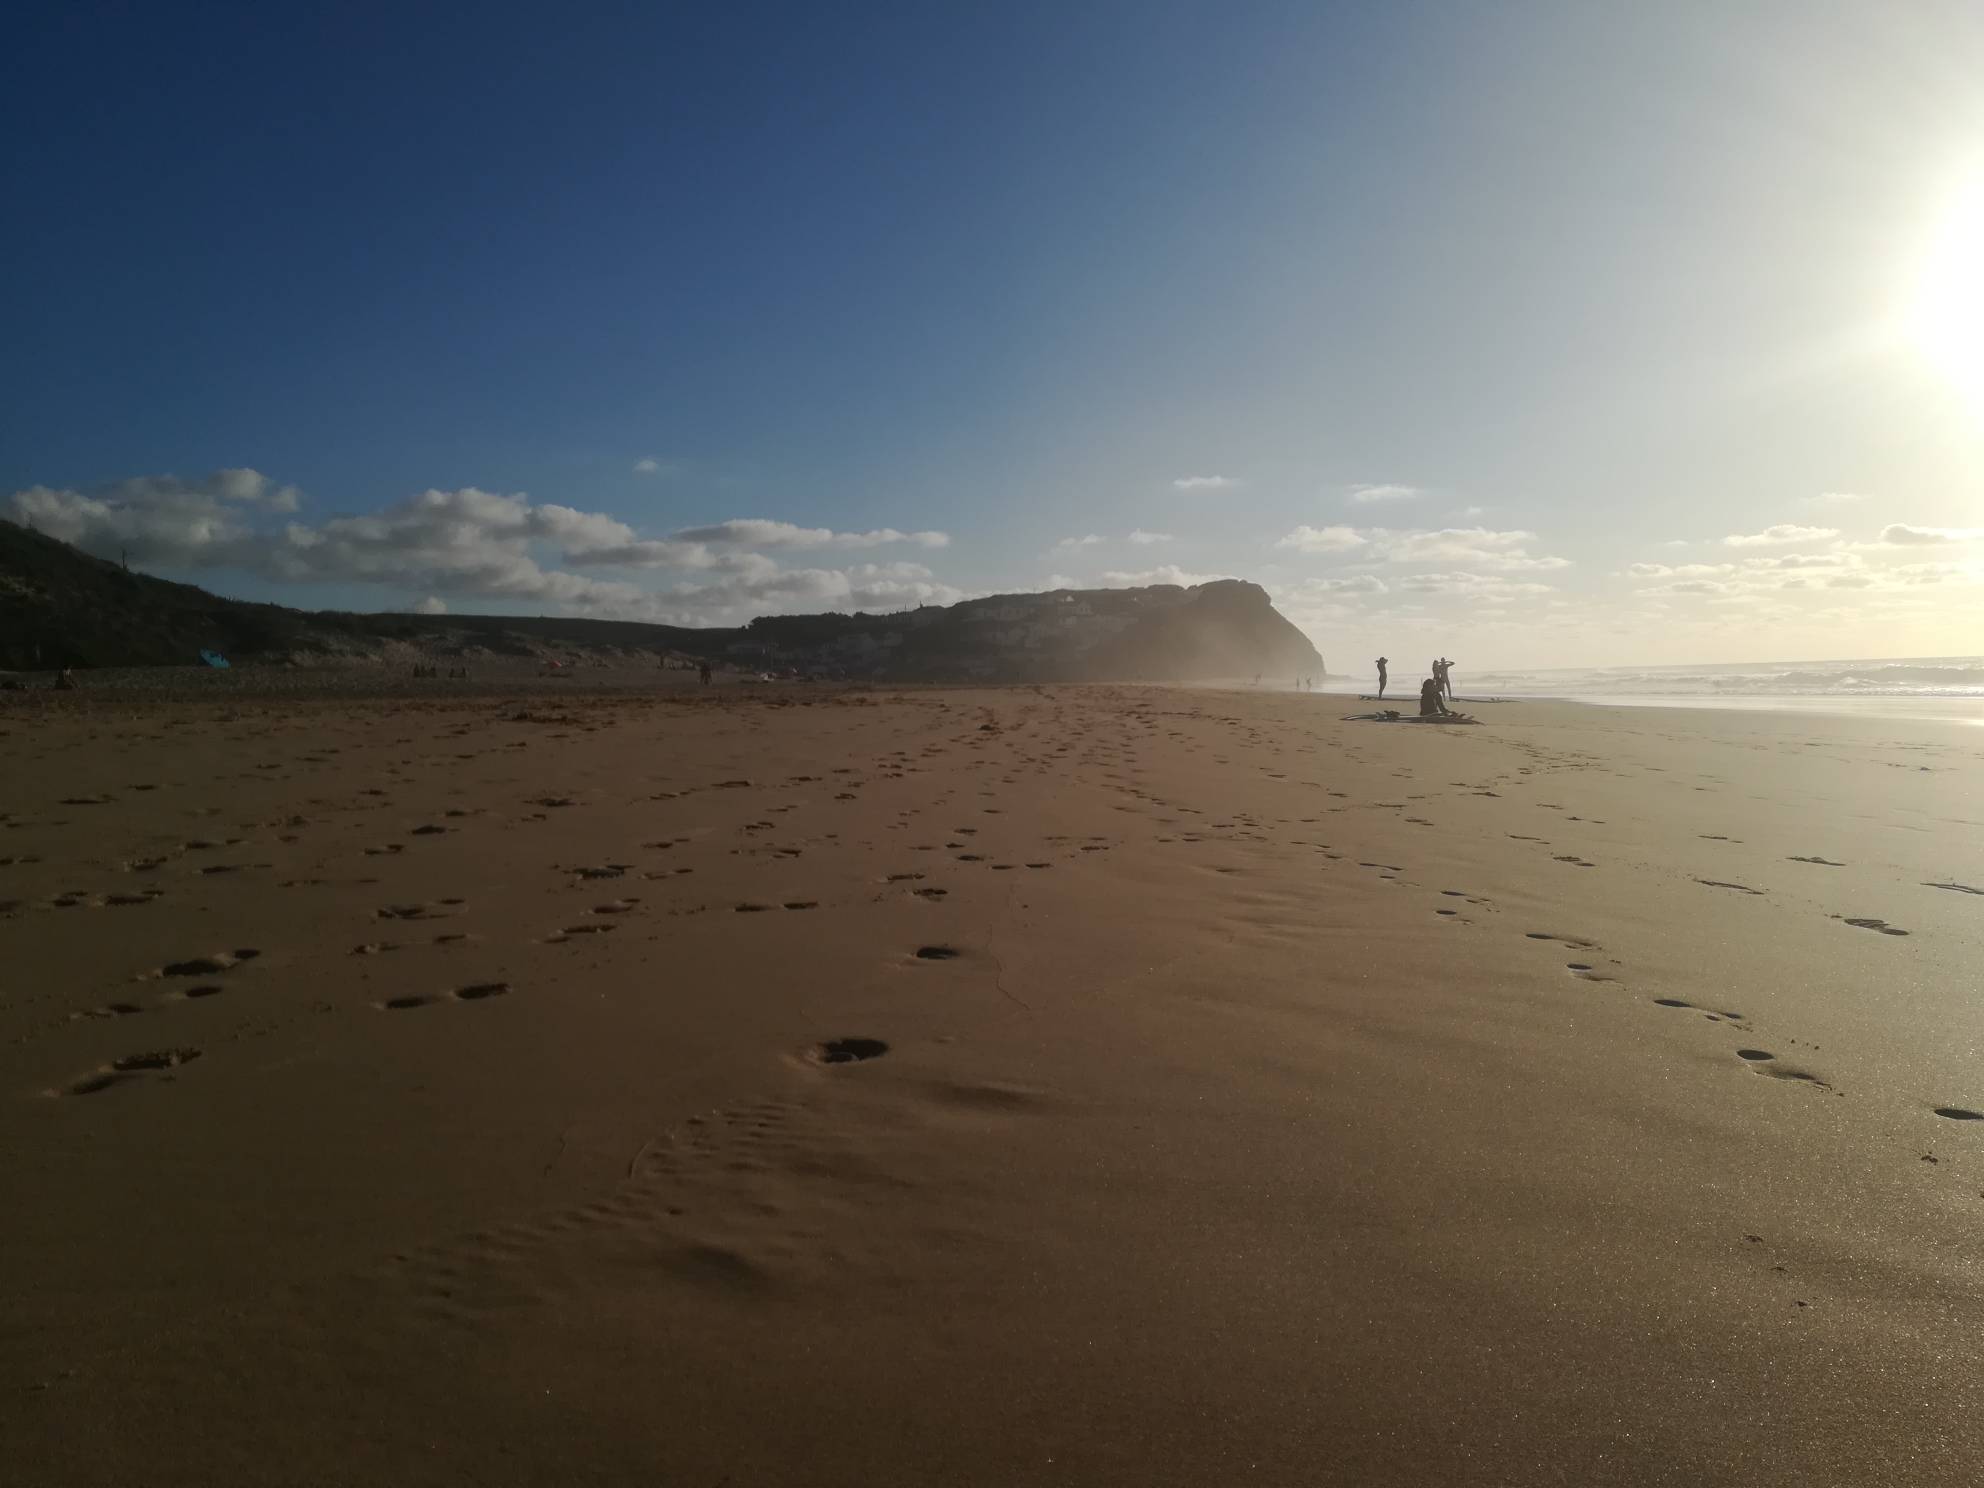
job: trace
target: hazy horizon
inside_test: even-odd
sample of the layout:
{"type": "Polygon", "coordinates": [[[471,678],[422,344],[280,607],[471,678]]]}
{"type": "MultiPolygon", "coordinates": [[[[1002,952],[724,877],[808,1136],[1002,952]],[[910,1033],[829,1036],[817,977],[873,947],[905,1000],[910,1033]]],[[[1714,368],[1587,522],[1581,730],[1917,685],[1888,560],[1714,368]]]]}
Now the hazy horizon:
{"type": "Polygon", "coordinates": [[[886,6],[559,16],[493,5],[464,25],[433,15],[44,11],[19,29],[8,175],[19,227],[3,248],[13,355],[0,380],[0,513],[155,574],[305,608],[561,614],[712,626],[770,613],[903,608],[990,593],[1236,577],[1260,583],[1343,676],[1378,656],[1454,655],[1468,670],[1962,656],[1984,613],[1984,13],[1953,3],[1498,7],[1154,4],[1019,5],[975,15],[886,6]]]}

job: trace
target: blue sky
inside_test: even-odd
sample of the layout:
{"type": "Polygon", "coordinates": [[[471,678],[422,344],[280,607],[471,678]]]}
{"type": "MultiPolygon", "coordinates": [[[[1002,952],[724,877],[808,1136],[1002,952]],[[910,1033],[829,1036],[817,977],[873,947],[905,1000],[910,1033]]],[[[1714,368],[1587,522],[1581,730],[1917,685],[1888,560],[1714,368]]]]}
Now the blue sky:
{"type": "Polygon", "coordinates": [[[314,606],[596,613],[713,624],[772,610],[886,608],[995,590],[1234,574],[1264,582],[1340,670],[1366,655],[1444,651],[1489,665],[1973,652],[1984,613],[1984,291],[1970,290],[1984,243],[1984,18],[1963,4],[1143,4],[340,7],[33,7],[12,32],[0,116],[11,227],[1,244],[0,512],[219,591],[314,606]]]}

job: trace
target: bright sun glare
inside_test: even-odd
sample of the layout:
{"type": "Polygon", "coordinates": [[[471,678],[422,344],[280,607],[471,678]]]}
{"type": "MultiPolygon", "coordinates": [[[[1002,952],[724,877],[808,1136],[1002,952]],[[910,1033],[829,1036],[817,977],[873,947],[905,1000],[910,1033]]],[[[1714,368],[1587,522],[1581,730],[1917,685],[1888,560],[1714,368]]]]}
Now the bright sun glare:
{"type": "Polygon", "coordinates": [[[1916,274],[1908,321],[1912,339],[1922,354],[1984,410],[1984,169],[1971,172],[1948,200],[1931,233],[1916,274]]]}

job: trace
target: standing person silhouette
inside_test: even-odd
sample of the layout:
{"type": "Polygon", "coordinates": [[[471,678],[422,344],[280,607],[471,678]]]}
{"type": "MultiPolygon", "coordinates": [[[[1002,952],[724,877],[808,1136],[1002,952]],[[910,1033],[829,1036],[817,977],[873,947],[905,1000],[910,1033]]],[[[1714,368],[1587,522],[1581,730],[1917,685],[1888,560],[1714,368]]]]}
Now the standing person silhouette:
{"type": "Polygon", "coordinates": [[[1453,700],[1453,692],[1450,673],[1452,661],[1443,657],[1434,664],[1434,671],[1444,696],[1450,704],[1453,700]]]}
{"type": "Polygon", "coordinates": [[[1388,659],[1382,656],[1376,659],[1376,666],[1378,681],[1378,699],[1383,701],[1388,679],[1388,659]]]}

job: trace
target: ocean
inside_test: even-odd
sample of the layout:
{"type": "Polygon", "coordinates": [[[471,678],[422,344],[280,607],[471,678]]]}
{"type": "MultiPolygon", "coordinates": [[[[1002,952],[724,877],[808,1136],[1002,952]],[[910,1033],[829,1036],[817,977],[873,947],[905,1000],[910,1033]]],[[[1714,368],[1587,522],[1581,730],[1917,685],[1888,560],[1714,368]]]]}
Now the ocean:
{"type": "MultiPolygon", "coordinates": [[[[1600,668],[1468,671],[1457,663],[1454,672],[1457,698],[1545,698],[1624,706],[1701,707],[1864,715],[1883,714],[1984,724],[1984,655],[1600,668]]],[[[1422,673],[1394,667],[1391,691],[1415,697],[1422,673]]],[[[1363,679],[1331,679],[1331,691],[1368,691],[1371,684],[1363,679]]]]}

